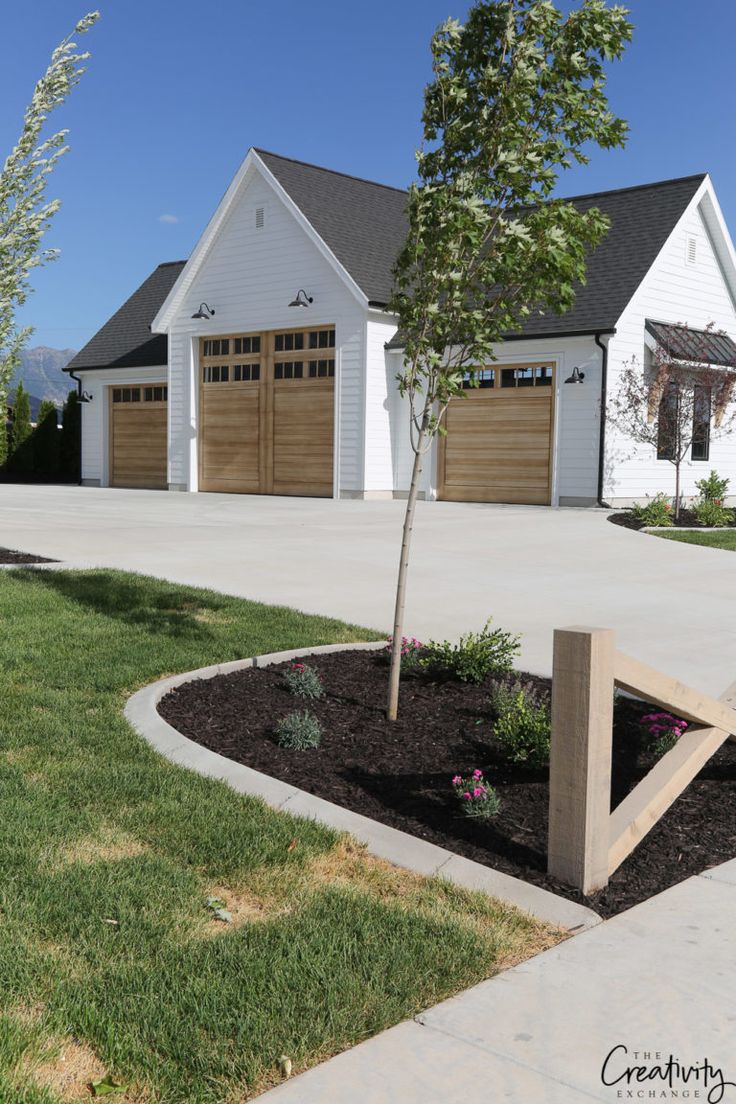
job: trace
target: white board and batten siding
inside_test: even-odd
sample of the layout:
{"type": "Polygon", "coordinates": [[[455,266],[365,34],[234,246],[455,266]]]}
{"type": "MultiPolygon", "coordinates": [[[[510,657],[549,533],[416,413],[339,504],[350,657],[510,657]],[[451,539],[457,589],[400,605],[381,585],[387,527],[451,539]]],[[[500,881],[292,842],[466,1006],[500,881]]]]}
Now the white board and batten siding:
{"type": "Polygon", "coordinates": [[[198,366],[198,339],[222,334],[334,325],[336,332],[336,424],[341,427],[336,443],[336,491],[350,495],[363,489],[364,369],[366,333],[366,312],[267,181],[253,166],[243,180],[240,191],[181,303],[169,330],[169,353],[170,485],[193,491],[198,490],[197,436],[198,366]],[[301,287],[315,300],[308,309],[287,306],[301,287]],[[215,317],[205,322],[190,318],[203,301],[215,310],[215,317]]]}
{"type": "MultiPolygon", "coordinates": [[[[701,196],[696,196],[674,230],[657,259],[618,321],[616,334],[611,340],[609,358],[609,396],[614,395],[622,369],[634,356],[641,365],[644,355],[645,319],[674,323],[685,323],[700,330],[712,322],[736,339],[736,307],[725,272],[724,261],[718,254],[723,247],[716,223],[714,207],[707,188],[701,196]]],[[[667,461],[657,460],[655,448],[635,444],[625,438],[609,424],[606,432],[605,499],[613,505],[624,505],[661,492],[671,495],[674,489],[674,467],[667,461]]],[[[736,433],[723,437],[712,436],[708,461],[686,461],[682,466],[683,492],[687,497],[698,494],[695,483],[714,469],[731,480],[731,493],[736,495],[736,433]]]]}
{"type": "Polygon", "coordinates": [[[167,382],[167,366],[151,367],[92,371],[80,370],[84,390],[91,396],[91,401],[81,405],[82,429],[81,477],[84,484],[95,486],[109,486],[111,477],[110,466],[109,443],[110,391],[111,386],[125,386],[167,382]]]}

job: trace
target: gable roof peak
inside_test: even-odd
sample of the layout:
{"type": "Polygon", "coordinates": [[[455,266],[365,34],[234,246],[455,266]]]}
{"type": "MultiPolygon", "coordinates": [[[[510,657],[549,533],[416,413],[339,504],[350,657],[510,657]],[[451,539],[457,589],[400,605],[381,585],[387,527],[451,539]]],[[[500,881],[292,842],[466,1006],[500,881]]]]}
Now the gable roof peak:
{"type": "Polygon", "coordinates": [[[299,166],[351,180],[355,182],[389,190],[407,196],[407,190],[386,184],[381,182],[351,174],[294,158],[258,147],[251,147],[260,158],[273,158],[299,166]]]}

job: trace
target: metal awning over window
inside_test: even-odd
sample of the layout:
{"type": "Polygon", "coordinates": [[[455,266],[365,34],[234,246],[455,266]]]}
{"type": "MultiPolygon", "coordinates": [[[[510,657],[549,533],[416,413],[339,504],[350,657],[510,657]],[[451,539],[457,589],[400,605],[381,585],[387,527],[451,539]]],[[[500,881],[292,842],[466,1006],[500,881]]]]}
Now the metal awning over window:
{"type": "Polygon", "coordinates": [[[687,327],[657,322],[647,319],[645,323],[646,329],[664,351],[673,359],[685,362],[718,365],[731,367],[736,366],[736,343],[727,335],[712,331],[697,330],[687,327]]]}

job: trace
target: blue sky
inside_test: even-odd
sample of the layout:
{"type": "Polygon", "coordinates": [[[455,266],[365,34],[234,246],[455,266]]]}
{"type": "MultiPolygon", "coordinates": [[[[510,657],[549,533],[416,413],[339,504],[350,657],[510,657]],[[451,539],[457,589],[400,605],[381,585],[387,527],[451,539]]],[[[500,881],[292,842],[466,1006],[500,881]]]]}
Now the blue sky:
{"type": "MultiPolygon", "coordinates": [[[[450,14],[462,19],[468,6],[460,0],[372,0],[371,4],[329,0],[262,2],[247,0],[103,0],[102,19],[82,42],[93,52],[87,73],[53,124],[70,128],[71,151],[52,178],[49,193],[64,202],[45,244],[61,248],[61,259],[33,275],[35,289],[19,319],[37,328],[31,343],[80,348],[158,262],[187,257],[250,145],[402,187],[413,175],[423,86],[429,75],[428,44],[433,27],[450,14]]],[[[735,85],[732,74],[736,8],[732,0],[633,0],[629,5],[637,31],[625,60],[612,70],[609,89],[613,109],[630,121],[631,138],[624,152],[594,152],[590,166],[571,171],[560,183],[560,194],[576,194],[710,170],[732,232],[736,235],[735,85]]],[[[3,11],[4,58],[0,78],[0,150],[4,157],[17,136],[23,109],[52,49],[85,11],[81,0],[26,0],[3,11]]]]}

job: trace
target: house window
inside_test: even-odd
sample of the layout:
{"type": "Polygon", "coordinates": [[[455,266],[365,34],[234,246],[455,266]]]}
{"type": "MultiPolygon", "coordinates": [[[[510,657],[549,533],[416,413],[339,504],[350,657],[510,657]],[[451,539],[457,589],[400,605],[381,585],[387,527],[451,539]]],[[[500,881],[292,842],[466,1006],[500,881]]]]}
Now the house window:
{"type": "Polygon", "coordinates": [[[257,362],[252,364],[237,364],[233,366],[233,378],[234,382],[241,382],[258,381],[260,378],[260,366],[257,362]]]}
{"type": "Polygon", "coordinates": [[[494,388],[494,377],[495,373],[493,368],[481,368],[465,372],[463,379],[463,388],[468,389],[476,387],[483,388],[494,388]]]}
{"type": "Polygon", "coordinates": [[[303,378],[303,361],[290,361],[288,362],[277,362],[274,367],[274,378],[277,380],[284,380],[299,379],[303,378]]]}
{"type": "Polygon", "coordinates": [[[679,396],[677,388],[669,383],[665,388],[659,407],[658,420],[657,453],[657,459],[672,461],[676,460],[677,429],[679,396]]]}
{"type": "Polygon", "coordinates": [[[203,368],[203,383],[226,383],[229,379],[229,367],[226,365],[208,365],[203,368]]]}
{"type": "Polygon", "coordinates": [[[286,333],[279,333],[275,334],[275,351],[279,352],[299,350],[304,350],[304,332],[295,333],[290,331],[286,333]]]}
{"type": "Polygon", "coordinates": [[[309,378],[325,378],[334,377],[335,371],[335,363],[334,359],[320,359],[309,362],[309,378]]]}
{"type": "Polygon", "coordinates": [[[144,402],[156,402],[167,401],[167,387],[165,386],[144,387],[144,402]]]}
{"type": "Polygon", "coordinates": [[[324,329],[309,332],[309,350],[319,349],[334,348],[335,344],[335,329],[324,329]]]}
{"type": "Polygon", "coordinates": [[[229,339],[212,339],[204,341],[204,350],[203,354],[205,357],[214,356],[225,356],[229,355],[229,339]]]}
{"type": "Polygon", "coordinates": [[[140,387],[129,388],[129,386],[124,388],[115,388],[113,391],[113,403],[122,403],[139,402],[141,397],[140,387]]]}
{"type": "Polygon", "coordinates": [[[544,386],[551,386],[553,378],[553,368],[549,366],[522,366],[515,368],[501,368],[501,388],[524,388],[544,386]]]}
{"type": "Polygon", "coordinates": [[[693,461],[709,461],[710,428],[711,418],[711,392],[708,387],[695,387],[693,410],[693,429],[691,455],[693,461]]]}
{"type": "Polygon", "coordinates": [[[250,336],[237,337],[233,339],[234,351],[234,355],[243,355],[256,354],[260,353],[260,335],[250,336]]]}

